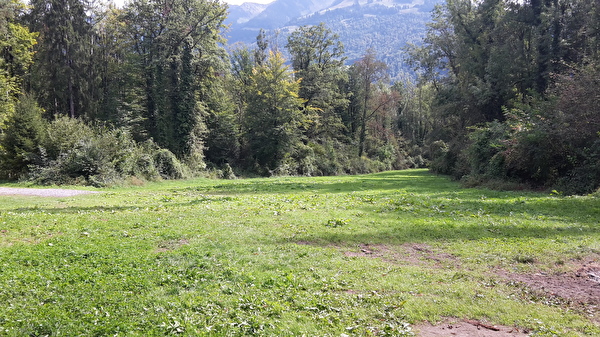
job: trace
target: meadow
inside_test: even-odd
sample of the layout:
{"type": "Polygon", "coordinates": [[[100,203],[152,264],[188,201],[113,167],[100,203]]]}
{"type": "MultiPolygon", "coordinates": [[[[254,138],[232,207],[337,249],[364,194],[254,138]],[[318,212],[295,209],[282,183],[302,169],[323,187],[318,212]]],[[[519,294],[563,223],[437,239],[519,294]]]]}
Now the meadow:
{"type": "Polygon", "coordinates": [[[457,183],[420,169],[357,176],[327,177],[283,177],[262,179],[167,181],[139,186],[98,189],[98,194],[61,198],[0,195],[0,336],[302,336],[391,336],[414,335],[414,327],[423,322],[439,322],[449,317],[474,320],[514,327],[537,336],[600,336],[600,319],[594,299],[543,291],[528,282],[527,276],[559,279],[585,265],[591,275],[600,258],[600,197],[569,197],[524,191],[510,192],[463,188],[457,183]]]}

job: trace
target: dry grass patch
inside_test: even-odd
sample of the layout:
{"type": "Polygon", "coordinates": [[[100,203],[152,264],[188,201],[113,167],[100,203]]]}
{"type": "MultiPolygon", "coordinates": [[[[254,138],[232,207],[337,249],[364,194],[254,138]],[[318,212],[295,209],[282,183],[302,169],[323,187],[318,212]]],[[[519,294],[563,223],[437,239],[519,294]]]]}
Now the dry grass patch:
{"type": "Polygon", "coordinates": [[[176,250],[177,249],[182,246],[187,245],[189,244],[189,240],[185,239],[179,239],[177,240],[168,240],[160,242],[155,250],[156,253],[162,253],[176,250]]]}

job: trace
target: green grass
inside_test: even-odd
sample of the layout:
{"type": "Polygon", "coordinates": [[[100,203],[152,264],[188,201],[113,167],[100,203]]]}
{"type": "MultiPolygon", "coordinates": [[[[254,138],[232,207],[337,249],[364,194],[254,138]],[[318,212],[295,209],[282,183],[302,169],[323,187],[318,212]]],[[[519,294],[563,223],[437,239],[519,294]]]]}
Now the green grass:
{"type": "Polygon", "coordinates": [[[581,311],[530,294],[521,287],[501,278],[496,271],[525,272],[560,268],[570,260],[586,258],[600,252],[600,199],[591,197],[561,197],[525,192],[505,192],[461,188],[455,183],[421,169],[361,176],[257,179],[227,181],[201,180],[155,183],[142,187],[104,189],[102,194],[66,198],[0,197],[0,336],[71,336],[246,335],[279,336],[406,335],[412,325],[426,320],[437,321],[445,317],[467,318],[530,329],[541,335],[598,336],[600,329],[581,311]],[[407,255],[410,246],[426,247],[428,255],[453,257],[445,259],[425,259],[407,255]],[[375,254],[361,254],[361,247],[371,247],[375,254]]]}

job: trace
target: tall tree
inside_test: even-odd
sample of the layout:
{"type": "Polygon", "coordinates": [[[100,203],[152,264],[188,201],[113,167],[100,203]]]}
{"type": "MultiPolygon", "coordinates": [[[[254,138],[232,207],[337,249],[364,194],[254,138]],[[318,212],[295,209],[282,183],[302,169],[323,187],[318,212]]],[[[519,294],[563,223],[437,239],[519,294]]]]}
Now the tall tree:
{"type": "Polygon", "coordinates": [[[39,43],[37,47],[34,67],[30,85],[40,98],[40,102],[43,108],[52,115],[68,115],[73,118],[86,115],[91,104],[90,89],[93,85],[89,69],[91,63],[93,32],[84,4],[81,0],[32,0],[30,4],[32,8],[28,18],[30,29],[39,33],[39,43]]]}
{"type": "Polygon", "coordinates": [[[136,68],[140,76],[138,86],[144,93],[143,103],[145,123],[148,136],[153,138],[158,144],[169,149],[180,157],[202,155],[203,116],[206,112],[207,106],[201,102],[207,101],[210,86],[225,70],[225,52],[220,45],[222,38],[220,34],[226,14],[226,6],[219,1],[207,0],[138,0],[132,2],[125,8],[122,19],[128,25],[125,29],[131,43],[136,68]]]}
{"type": "Polygon", "coordinates": [[[16,0],[0,0],[0,91],[3,95],[0,95],[0,133],[4,122],[14,111],[14,107],[17,100],[22,91],[23,79],[28,72],[29,67],[32,63],[33,51],[33,47],[37,41],[35,39],[37,34],[31,32],[24,26],[17,23],[17,19],[21,12],[25,8],[23,3],[16,0]]]}
{"type": "Polygon", "coordinates": [[[288,39],[287,48],[291,55],[291,59],[296,78],[301,79],[299,95],[305,100],[305,110],[311,109],[315,110],[313,125],[308,132],[309,137],[316,137],[323,133],[330,137],[339,134],[342,125],[340,116],[336,112],[347,108],[348,100],[339,85],[346,80],[347,74],[343,69],[345,58],[343,45],[339,39],[338,35],[334,33],[322,23],[316,26],[302,26],[292,33],[288,39]]]}
{"type": "Polygon", "coordinates": [[[303,120],[302,112],[303,100],[298,97],[299,81],[294,79],[280,53],[271,53],[263,66],[256,66],[253,70],[250,85],[250,90],[253,94],[249,95],[247,108],[244,117],[244,140],[253,160],[264,170],[274,170],[280,165],[285,156],[291,152],[294,146],[300,139],[299,127],[303,120]]]}
{"type": "Polygon", "coordinates": [[[375,96],[376,88],[375,84],[383,80],[387,77],[386,71],[387,67],[385,63],[377,60],[374,50],[370,49],[365,55],[352,66],[351,72],[351,76],[355,78],[356,87],[355,92],[357,103],[359,107],[358,123],[359,127],[358,142],[358,157],[364,155],[368,121],[372,118],[382,109],[392,103],[396,99],[392,96],[382,97],[378,97],[379,99],[375,100],[375,96]]]}
{"type": "Polygon", "coordinates": [[[257,65],[262,66],[266,60],[268,56],[267,50],[268,52],[269,43],[264,29],[261,29],[258,34],[256,40],[256,44],[257,46],[254,52],[254,61],[257,65]]]}

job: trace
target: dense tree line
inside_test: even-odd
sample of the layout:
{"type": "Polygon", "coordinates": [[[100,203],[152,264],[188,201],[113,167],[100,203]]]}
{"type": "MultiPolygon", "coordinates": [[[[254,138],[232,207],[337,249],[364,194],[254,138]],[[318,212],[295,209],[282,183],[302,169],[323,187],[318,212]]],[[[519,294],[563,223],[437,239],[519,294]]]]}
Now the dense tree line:
{"type": "Polygon", "coordinates": [[[0,177],[8,179],[30,179],[42,183],[78,183],[99,185],[206,174],[232,177],[236,174],[281,175],[326,175],[363,173],[428,165],[436,172],[449,174],[470,184],[486,184],[504,187],[552,188],[567,193],[589,193],[600,187],[600,78],[600,9],[597,1],[533,0],[450,0],[435,9],[424,41],[407,48],[418,79],[409,74],[396,75],[392,84],[388,67],[371,48],[349,66],[340,38],[323,24],[303,26],[290,33],[284,46],[261,30],[253,46],[239,45],[226,49],[223,37],[227,6],[216,0],[133,0],[122,9],[82,0],[32,0],[27,8],[18,0],[0,0],[0,177]]]}
{"type": "Polygon", "coordinates": [[[255,47],[242,46],[226,50],[223,36],[227,7],[218,0],[134,0],[122,8],[81,0],[33,0],[26,6],[18,0],[0,0],[0,85],[5,93],[0,99],[0,177],[7,179],[30,179],[42,183],[77,183],[101,185],[161,178],[177,178],[210,172],[229,177],[235,172],[247,174],[322,175],[367,172],[422,165],[418,152],[407,153],[399,122],[401,113],[400,92],[414,86],[390,86],[385,76],[385,66],[371,50],[352,66],[345,66],[344,48],[337,35],[324,25],[304,26],[291,34],[285,46],[273,45],[263,31],[258,35],[255,47]],[[290,58],[284,60],[280,48],[285,48],[290,58]]]}
{"type": "Polygon", "coordinates": [[[505,0],[449,0],[443,5],[436,8],[424,43],[411,49],[412,60],[421,75],[421,79],[435,89],[432,110],[436,121],[427,138],[432,159],[431,168],[438,172],[451,174],[470,183],[493,182],[512,186],[524,185],[536,188],[554,188],[565,193],[589,193],[600,187],[600,62],[600,8],[597,0],[531,0],[527,1],[505,0]]]}

